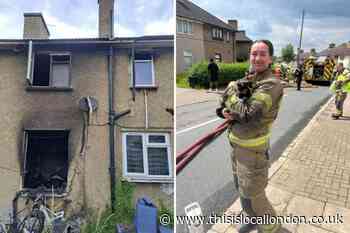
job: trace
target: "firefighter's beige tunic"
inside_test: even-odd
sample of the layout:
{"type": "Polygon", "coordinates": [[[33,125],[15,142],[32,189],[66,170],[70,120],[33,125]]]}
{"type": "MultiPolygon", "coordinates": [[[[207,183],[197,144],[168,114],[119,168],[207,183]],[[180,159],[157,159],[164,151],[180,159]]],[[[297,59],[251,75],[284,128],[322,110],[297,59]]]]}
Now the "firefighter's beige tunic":
{"type": "MultiPolygon", "coordinates": [[[[275,216],[276,214],[265,194],[265,189],[267,185],[269,162],[268,154],[270,133],[272,124],[277,116],[283,94],[283,89],[279,80],[273,76],[270,69],[253,77],[255,86],[252,95],[247,102],[249,106],[248,110],[244,111],[245,106],[237,97],[237,87],[235,82],[231,82],[226,90],[221,103],[225,108],[229,110],[234,119],[228,130],[228,138],[233,148],[232,159],[233,171],[236,185],[239,191],[243,209],[249,216],[262,216],[266,214],[275,216]]],[[[258,226],[262,232],[277,232],[280,226],[278,225],[262,225],[258,226]]]]}

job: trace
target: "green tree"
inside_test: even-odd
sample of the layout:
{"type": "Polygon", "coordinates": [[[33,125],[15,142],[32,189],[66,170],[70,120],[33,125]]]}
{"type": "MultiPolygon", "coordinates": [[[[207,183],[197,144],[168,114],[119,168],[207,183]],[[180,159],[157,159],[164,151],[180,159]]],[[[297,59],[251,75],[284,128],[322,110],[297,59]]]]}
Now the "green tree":
{"type": "Polygon", "coordinates": [[[290,44],[287,44],[285,48],[282,48],[282,57],[283,61],[287,62],[287,63],[291,62],[294,58],[295,56],[294,49],[293,45],[289,43],[290,44]]]}

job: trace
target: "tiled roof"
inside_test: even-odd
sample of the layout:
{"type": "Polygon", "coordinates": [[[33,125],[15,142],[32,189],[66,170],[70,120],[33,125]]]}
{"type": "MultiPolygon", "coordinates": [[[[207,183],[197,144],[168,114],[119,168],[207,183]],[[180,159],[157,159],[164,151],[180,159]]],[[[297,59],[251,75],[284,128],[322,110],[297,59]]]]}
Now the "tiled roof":
{"type": "Polygon", "coordinates": [[[245,31],[237,31],[235,35],[236,35],[236,41],[243,42],[252,42],[252,40],[248,37],[245,35],[245,31]]]}
{"type": "Polygon", "coordinates": [[[345,46],[337,46],[339,47],[332,48],[328,48],[322,51],[317,54],[319,56],[350,56],[350,48],[345,46]]]}
{"type": "Polygon", "coordinates": [[[228,24],[221,20],[215,16],[204,10],[190,1],[188,0],[177,0],[176,3],[176,12],[177,16],[178,16],[195,20],[216,26],[230,30],[232,30],[232,27],[228,24]]]}

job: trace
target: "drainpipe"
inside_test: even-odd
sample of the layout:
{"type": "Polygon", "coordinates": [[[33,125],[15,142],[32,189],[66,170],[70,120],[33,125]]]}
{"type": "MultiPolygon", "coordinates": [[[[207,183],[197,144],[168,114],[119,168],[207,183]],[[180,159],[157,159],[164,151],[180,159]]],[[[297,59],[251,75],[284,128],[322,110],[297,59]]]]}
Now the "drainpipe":
{"type": "Polygon", "coordinates": [[[108,85],[109,113],[109,134],[110,156],[110,168],[109,166],[110,177],[111,203],[111,207],[113,214],[115,211],[115,199],[116,199],[115,195],[116,177],[115,156],[115,136],[114,119],[115,115],[114,106],[114,100],[113,79],[113,64],[114,60],[113,57],[114,55],[112,46],[109,47],[108,64],[108,85]]]}

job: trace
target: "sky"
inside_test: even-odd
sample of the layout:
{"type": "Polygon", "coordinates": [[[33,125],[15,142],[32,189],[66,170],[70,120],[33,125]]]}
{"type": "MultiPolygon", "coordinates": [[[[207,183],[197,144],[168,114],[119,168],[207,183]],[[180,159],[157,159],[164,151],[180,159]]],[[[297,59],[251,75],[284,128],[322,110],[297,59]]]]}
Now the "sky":
{"type": "MultiPolygon", "coordinates": [[[[22,39],[23,31],[23,12],[41,12],[43,15],[50,32],[50,39],[61,38],[93,38],[98,37],[98,0],[18,0],[14,1],[0,0],[0,39],[22,39]]],[[[168,35],[173,34],[174,26],[173,0],[115,0],[114,17],[114,32],[116,37],[130,37],[148,35],[168,35]]]]}
{"type": "Polygon", "coordinates": [[[222,0],[190,0],[197,5],[226,22],[229,19],[238,19],[238,30],[246,30],[246,35],[253,40],[260,39],[268,39],[272,41],[275,47],[276,55],[280,55],[281,48],[285,47],[289,43],[293,44],[295,51],[299,46],[299,39],[301,24],[302,9],[305,9],[304,26],[302,40],[302,49],[307,52],[314,47],[318,53],[328,47],[330,43],[339,44],[350,41],[350,0],[302,0],[222,0]]]}

